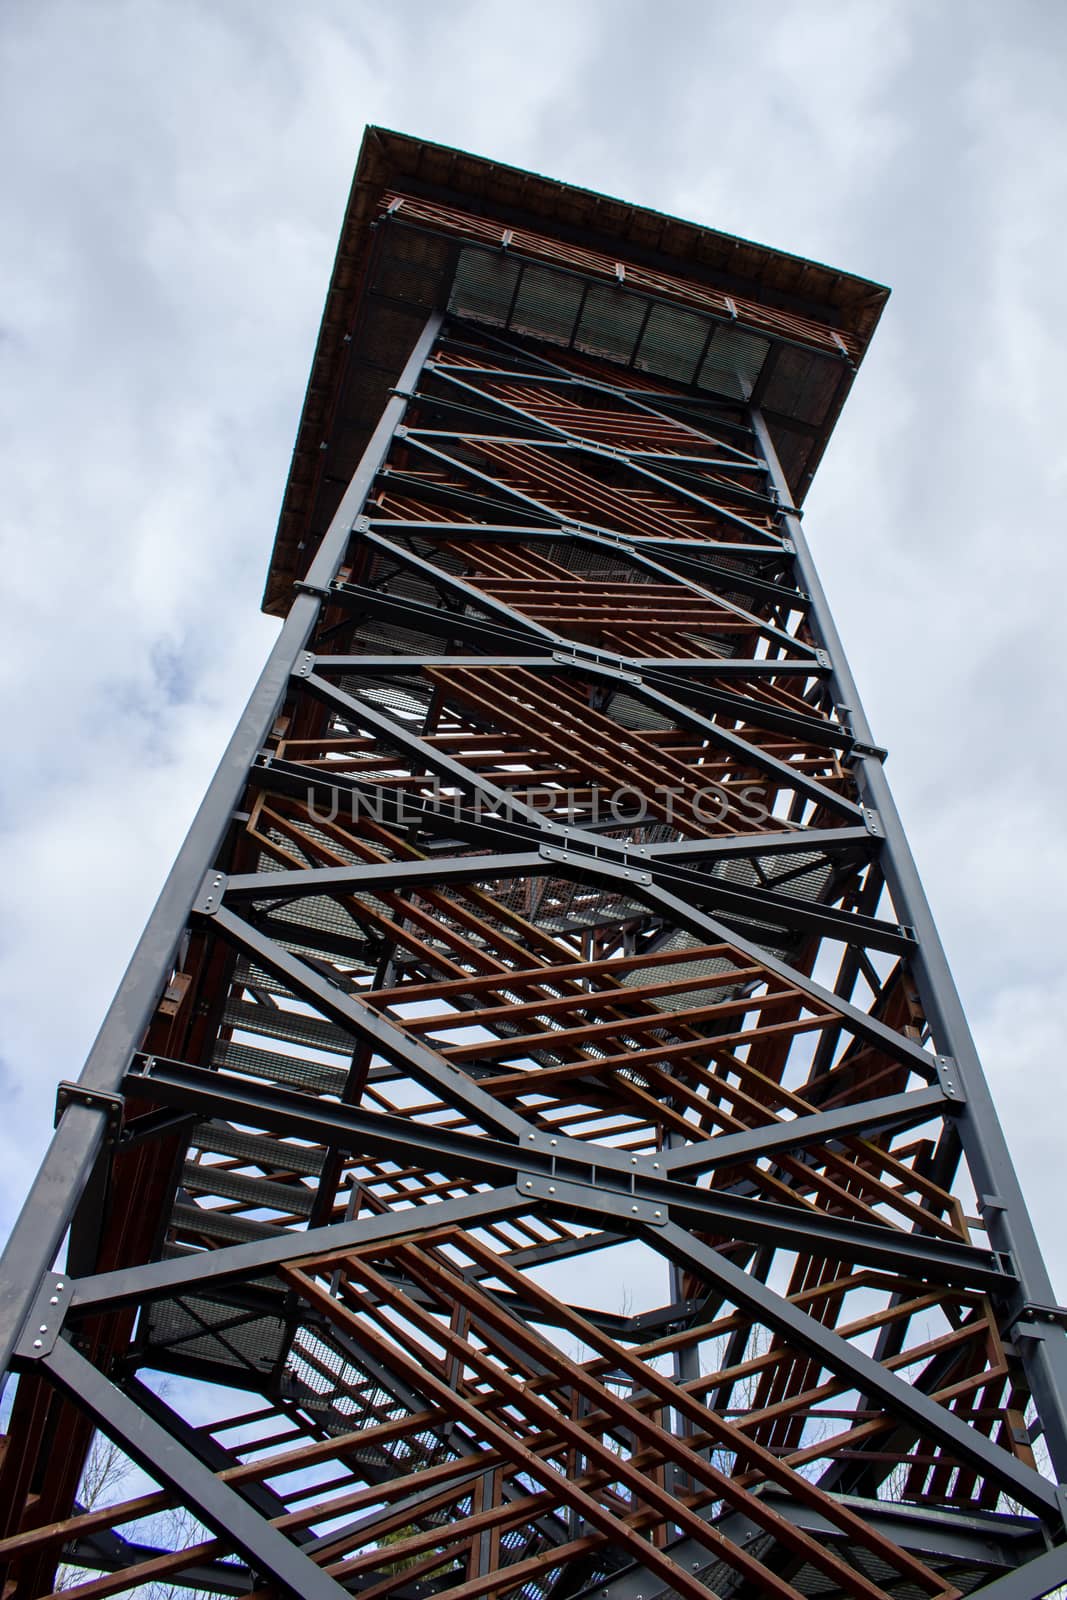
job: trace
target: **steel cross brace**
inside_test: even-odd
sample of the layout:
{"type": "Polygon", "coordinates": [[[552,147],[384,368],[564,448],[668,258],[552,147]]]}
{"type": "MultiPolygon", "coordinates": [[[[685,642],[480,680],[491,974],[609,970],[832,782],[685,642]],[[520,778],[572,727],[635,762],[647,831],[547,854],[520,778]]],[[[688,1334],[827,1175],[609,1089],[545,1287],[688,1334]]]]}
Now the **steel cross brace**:
{"type": "MultiPolygon", "coordinates": [[[[657,842],[637,846],[557,821],[538,812],[533,821],[506,811],[510,796],[501,806],[500,815],[463,809],[449,800],[396,791],[340,773],[327,779],[319,769],[264,754],[254,773],[259,788],[303,799],[313,808],[336,809],[333,815],[345,814],[360,815],[363,810],[388,826],[402,829],[412,824],[440,835],[445,844],[461,839],[493,851],[519,840],[538,851],[545,845],[567,851],[577,842],[576,858],[616,862],[626,868],[647,871],[651,862],[696,862],[770,855],[806,850],[873,852],[881,833],[867,816],[864,827],[810,828],[786,832],[657,842]]],[[[450,859],[435,855],[434,860],[450,859]]]]}
{"type": "MultiPolygon", "coordinates": [[[[732,753],[822,807],[827,807],[852,817],[860,816],[860,808],[847,798],[766,751],[720,723],[714,721],[635,674],[614,669],[593,661],[575,660],[575,666],[589,675],[620,686],[651,707],[732,753]]],[[[396,721],[371,708],[363,698],[357,698],[332,685],[313,670],[315,665],[328,666],[330,659],[307,656],[294,664],[294,673],[311,690],[362,717],[385,735],[410,745],[416,736],[404,731],[396,721]]],[[[429,746],[423,746],[425,760],[432,760],[445,770],[444,758],[429,746]]],[[[464,786],[471,785],[471,775],[453,762],[457,782],[461,773],[464,786]]],[[[561,651],[566,641],[550,636],[561,651]]],[[[560,664],[570,664],[565,652],[560,664]]]]}
{"type": "Polygon", "coordinates": [[[438,1128],[360,1108],[317,1101],[293,1091],[178,1062],[149,1058],[127,1080],[129,1089],[165,1103],[350,1152],[392,1154],[446,1174],[519,1187],[522,1194],[564,1205],[578,1184],[603,1221],[613,1226],[676,1215],[702,1231],[725,1232],[756,1242],[819,1243],[829,1256],[946,1280],[967,1287],[1011,1291],[1011,1271],[990,1252],[934,1236],[920,1238],[892,1227],[826,1216],[679,1181],[696,1174],[853,1135],[874,1137],[881,1130],[919,1125],[934,1116],[952,1114],[952,1103],[939,1088],[916,1090],[826,1112],[814,1112],[743,1133],[720,1135],[653,1157],[629,1157],[608,1147],[530,1130],[517,1144],[438,1128]]]}
{"type": "MultiPolygon", "coordinates": [[[[399,544],[392,538],[366,530],[362,536],[365,543],[443,588],[451,590],[472,605],[496,616],[505,627],[533,639],[547,640],[557,650],[585,649],[586,653],[596,653],[559,634],[544,624],[525,616],[521,611],[399,544]]],[[[671,578],[687,591],[705,599],[750,625],[780,647],[796,652],[799,661],[818,667],[818,648],[781,629],[776,628],[712,590],[705,584],[672,572],[628,545],[622,551],[628,561],[640,569],[671,578]]],[[[626,661],[628,669],[640,671],[645,663],[637,658],[617,658],[626,661]]],[[[567,529],[562,529],[556,537],[567,537],[567,529]]],[[[392,527],[403,530],[403,523],[392,527]]]]}
{"type": "MultiPolygon", "coordinates": [[[[719,594],[715,594],[699,579],[674,572],[649,556],[636,546],[624,546],[625,555],[639,569],[661,576],[672,577],[686,591],[712,601],[718,606],[747,623],[766,638],[791,647],[798,646],[799,642],[791,635],[719,594]]],[[[649,473],[623,451],[616,457],[640,476],[650,476],[661,486],[669,487],[708,510],[722,515],[722,508],[700,496],[692,495],[676,483],[667,484],[660,476],[649,473]]],[[[484,437],[470,434],[438,435],[434,437],[449,437],[476,444],[484,437]]],[[[601,454],[583,441],[576,441],[569,447],[594,455],[601,454]]],[[[535,448],[549,447],[544,441],[533,439],[514,441],[535,448]]],[[[431,436],[420,430],[409,430],[407,437],[417,440],[431,436]]],[[[607,542],[601,537],[597,542],[602,545],[607,542]]],[[[795,597],[787,592],[788,599],[792,601],[795,597]]],[[[507,486],[498,484],[502,491],[507,486]]],[[[615,541],[614,549],[620,548],[615,541]]]]}
{"type": "Polygon", "coordinates": [[[920,1437],[938,1438],[956,1459],[992,1477],[1024,1505],[1055,1524],[1062,1524],[1062,1507],[1056,1486],[948,1410],[760,1281],[731,1263],[727,1257],[671,1221],[655,1233],[656,1246],[721,1288],[734,1306],[752,1312],[798,1348],[808,1351],[833,1372],[848,1376],[860,1393],[875,1396],[887,1409],[910,1422],[920,1437]]]}
{"type": "MultiPolygon", "coordinates": [[[[675,896],[668,888],[653,883],[651,871],[639,870],[599,857],[595,869],[599,876],[624,884],[633,895],[689,931],[730,947],[838,1015],[848,1030],[906,1063],[928,1080],[938,1076],[935,1060],[917,1044],[828,990],[717,919],[675,896]]],[[[453,1072],[438,1059],[435,1066],[410,1050],[408,1037],[372,1014],[366,1006],[344,993],[254,927],[214,901],[212,892],[217,874],[208,876],[198,914],[211,917],[215,927],[269,970],[289,982],[308,997],[323,1003],[328,1015],[363,1034],[390,1042],[392,1049],[413,1068],[418,1059],[420,1073],[453,1072]]],[[[452,1088],[461,1094],[465,1105],[474,1091],[467,1079],[454,1082],[448,1077],[452,1088]]],[[[487,1097],[482,1115],[504,1117],[502,1109],[487,1097]]]]}
{"type": "Polygon", "coordinates": [[[57,1388],[92,1416],[101,1429],[152,1478],[174,1487],[209,1528],[237,1547],[255,1572],[269,1575],[294,1600],[337,1600],[348,1592],[255,1509],[243,1496],[223,1482],[63,1338],[57,1339],[53,1347],[34,1362],[57,1388]]]}
{"type": "MultiPolygon", "coordinates": [[[[1060,1517],[1060,1501],[1056,1487],[910,1384],[707,1245],[687,1228],[705,1229],[708,1223],[699,1216],[686,1216],[687,1229],[667,1217],[652,1223],[645,1203],[622,1200],[619,1221],[625,1232],[645,1232],[655,1246],[721,1288],[733,1305],[750,1310],[800,1348],[811,1351],[830,1369],[862,1392],[872,1394],[902,1419],[909,1419],[922,1436],[940,1439],[963,1462],[972,1463],[1042,1517],[1060,1517]]],[[[554,1199],[548,1182],[540,1181],[541,1193],[527,1198],[525,1181],[489,1193],[380,1217],[373,1217],[209,1252],[206,1260],[188,1257],[105,1274],[73,1284],[69,1309],[92,1311],[208,1285],[236,1276],[260,1276],[269,1269],[304,1258],[326,1257],[382,1241],[413,1237],[451,1225],[467,1227],[529,1209],[532,1198],[548,1209],[592,1220],[603,1217],[604,1194],[560,1179],[554,1199]]],[[[57,1321],[48,1348],[20,1348],[20,1359],[45,1363],[53,1379],[69,1389],[84,1364],[92,1375],[81,1397],[107,1427],[116,1426],[131,1449],[138,1445],[134,1420],[118,1404],[106,1380],[59,1338],[57,1321]]],[[[203,1506],[206,1485],[194,1483],[197,1506],[203,1506]]],[[[686,1206],[673,1208],[685,1217],[686,1206]]]]}
{"type": "MultiPolygon", "coordinates": [[[[639,391],[571,370],[549,359],[543,352],[534,357],[527,351],[520,351],[512,340],[499,334],[484,332],[483,338],[505,352],[518,354],[525,364],[521,370],[501,371],[492,367],[457,366],[438,356],[428,366],[427,371],[451,378],[460,370],[467,381],[480,377],[495,381],[508,378],[557,388],[588,389],[611,397],[627,410],[648,416],[658,421],[669,420],[692,434],[697,441],[703,442],[707,437],[703,430],[681,419],[666,405],[670,400],[683,401],[690,406],[695,398],[691,396],[669,396],[658,390],[639,391]]],[[[710,396],[701,396],[696,401],[702,420],[711,421],[720,432],[730,432],[744,437],[747,443],[752,440],[752,429],[723,415],[723,407],[710,396]]],[[[718,439],[716,447],[727,452],[736,467],[766,473],[766,466],[759,456],[718,439]]],[[[446,340],[445,348],[461,342],[452,337],[446,340]]]]}
{"type": "MultiPolygon", "coordinates": [[[[227,879],[210,873],[194,910],[206,915],[223,900],[229,905],[260,901],[283,902],[314,894],[426,885],[468,884],[495,878],[535,877],[558,874],[597,878],[601,859],[598,852],[582,850],[583,830],[574,830],[565,847],[547,844],[534,851],[476,857],[440,858],[234,876],[227,879]]],[[[690,895],[694,904],[713,903],[725,915],[732,912],[744,920],[746,913],[757,923],[778,918],[786,927],[818,931],[821,935],[900,954],[909,952],[913,942],[906,929],[870,917],[767,889],[740,887],[724,879],[711,877],[653,853],[634,859],[621,850],[615,863],[635,884],[652,883],[690,895]]],[[[702,854],[698,847],[691,853],[698,861],[702,854]]],[[[711,849],[708,856],[730,852],[711,849]]]]}
{"type": "MultiPolygon", "coordinates": [[[[1007,1308],[1009,1326],[1025,1303],[1055,1304],[1055,1296],[955,983],[849,665],[799,520],[786,511],[783,521],[794,546],[800,579],[812,597],[812,618],[832,662],[834,698],[849,707],[855,739],[875,753],[858,757],[855,773],[864,801],[877,812],[887,844],[880,861],[898,914],[913,930],[918,943],[911,962],[917,988],[939,1052],[953,1059],[968,1108],[956,1124],[976,1189],[993,1203],[983,1206],[991,1243],[1010,1256],[1019,1278],[1021,1298],[1007,1308]]],[[[1020,1343],[1022,1359],[1038,1408],[1053,1466],[1061,1481],[1067,1481],[1067,1330],[1052,1326],[1044,1337],[1020,1343]]],[[[766,422],[755,408],[751,419],[779,499],[788,504],[788,489],[766,422]]]]}
{"type": "MultiPolygon", "coordinates": [[[[553,521],[558,521],[558,515],[550,506],[533,496],[498,480],[488,473],[479,470],[463,459],[413,438],[410,442],[416,450],[455,469],[487,490],[495,491],[553,521]]],[[[767,533],[755,524],[717,504],[705,503],[716,515],[742,529],[748,537],[768,551],[782,548],[780,541],[772,534],[767,533]]],[[[582,521],[583,528],[610,534],[611,530],[604,528],[598,523],[582,521]]]]}
{"type": "MultiPolygon", "coordinates": [[[[344,992],[263,933],[225,907],[206,903],[215,879],[210,876],[199,914],[210,917],[217,931],[322,1009],[334,1020],[376,1043],[386,1054],[405,1063],[416,1077],[429,1086],[447,1085],[478,1123],[516,1133],[530,1132],[529,1124],[515,1117],[430,1050],[375,1013],[360,1000],[344,992]]],[[[596,871],[606,879],[618,881],[653,908],[665,912],[677,924],[716,943],[725,944],[837,1015],[848,1030],[906,1063],[928,1080],[938,1077],[938,1066],[928,1053],[905,1036],[826,989],[715,918],[677,898],[670,890],[652,884],[651,873],[636,872],[613,861],[602,860],[596,871]]]]}
{"type": "MultiPolygon", "coordinates": [[[[296,677],[338,672],[379,676],[436,668],[482,670],[501,668],[551,674],[563,668],[586,676],[613,677],[628,691],[643,684],[676,700],[687,695],[694,711],[707,707],[833,750],[842,749],[849,758],[854,748],[851,734],[842,722],[775,708],[741,693],[706,682],[707,678],[786,676],[815,677],[824,670],[820,663],[800,659],[724,658],[720,661],[612,657],[611,653],[553,636],[551,654],[503,654],[377,657],[304,653],[296,665],[296,677]],[[696,673],[697,682],[686,681],[686,673],[696,673]]],[[[417,620],[421,630],[449,637],[463,637],[467,643],[535,649],[538,642],[491,623],[409,601],[401,601],[348,584],[333,591],[333,599],[410,627],[417,620]]]]}
{"type": "MultiPolygon", "coordinates": [[[[1067,1545],[1037,1556],[1032,1553],[1041,1540],[1040,1524],[1029,1518],[986,1520],[962,1513],[933,1511],[881,1501],[841,1496],[835,1497],[889,1539],[926,1558],[989,1570],[991,1578],[970,1593],[995,1600],[1025,1600],[1042,1592],[1043,1573],[1057,1572],[1057,1582],[1067,1581],[1067,1545]],[[1010,1585],[1002,1591],[999,1586],[1003,1580],[1010,1585]]],[[[650,1573],[639,1565],[626,1568],[614,1576],[581,1589],[574,1600],[643,1600],[655,1591],[650,1573]]],[[[760,1496],[821,1539],[841,1540],[841,1533],[825,1518],[765,1487],[760,1496]]],[[[669,1547],[673,1560],[695,1572],[709,1571],[708,1556],[694,1540],[681,1540],[669,1547]]],[[[732,1512],[718,1524],[731,1539],[754,1541],[761,1536],[756,1522],[732,1512]]]]}

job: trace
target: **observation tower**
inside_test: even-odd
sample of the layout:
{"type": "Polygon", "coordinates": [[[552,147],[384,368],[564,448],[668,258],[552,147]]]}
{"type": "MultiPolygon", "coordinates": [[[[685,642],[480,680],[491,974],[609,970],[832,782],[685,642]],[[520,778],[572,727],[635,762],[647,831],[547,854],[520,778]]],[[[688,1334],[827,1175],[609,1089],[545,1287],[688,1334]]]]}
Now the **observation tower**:
{"type": "Polygon", "coordinates": [[[883,288],[824,266],[457,151],[371,127],[358,157],[263,597],[282,628],[83,1070],[59,1088],[55,1137],[2,1259],[4,1355],[14,1393],[0,1475],[0,1556],[8,1597],[99,1597],[166,1586],[204,1595],[379,1600],[839,1600],[1033,1600],[1066,1581],[1067,1337],[951,976],[804,533],[802,502],[887,297],[883,288]],[[102,1437],[128,1473],[119,1491],[86,1486],[102,1437]]]}

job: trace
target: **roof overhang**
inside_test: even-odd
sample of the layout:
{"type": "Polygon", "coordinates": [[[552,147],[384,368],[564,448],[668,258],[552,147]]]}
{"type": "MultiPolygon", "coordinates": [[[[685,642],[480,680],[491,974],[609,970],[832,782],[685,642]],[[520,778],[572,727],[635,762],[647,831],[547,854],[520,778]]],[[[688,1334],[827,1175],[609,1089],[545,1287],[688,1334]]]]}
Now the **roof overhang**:
{"type": "Polygon", "coordinates": [[[263,603],[269,613],[285,611],[293,583],[302,579],[429,311],[448,306],[462,252],[507,255],[509,272],[517,259],[541,274],[580,276],[664,307],[661,317],[734,327],[733,339],[760,351],[759,370],[743,397],[761,405],[797,504],[805,494],[889,293],[884,287],[795,256],[537,175],[388,130],[366,129],[345,214],[284,496],[263,603]]]}

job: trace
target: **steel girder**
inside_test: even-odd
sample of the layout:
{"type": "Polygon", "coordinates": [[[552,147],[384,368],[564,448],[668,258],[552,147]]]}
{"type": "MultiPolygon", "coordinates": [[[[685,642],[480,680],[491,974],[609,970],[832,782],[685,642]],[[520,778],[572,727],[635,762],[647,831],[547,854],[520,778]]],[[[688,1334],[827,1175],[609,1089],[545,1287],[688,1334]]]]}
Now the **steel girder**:
{"type": "Polygon", "coordinates": [[[0,1477],[5,1595],[50,1595],[63,1562],[86,1598],[167,1582],[197,1593],[444,1597],[861,1596],[1039,1595],[1067,1579],[1061,1489],[1067,1466],[1067,1341],[953,985],[805,539],[759,412],[432,316],[299,592],[78,1083],[62,1086],[56,1137],[2,1260],[4,1359],[18,1378],[0,1477]],[[131,1466],[125,1488],[82,1504],[78,1485],[97,1433],[131,1466]]]}

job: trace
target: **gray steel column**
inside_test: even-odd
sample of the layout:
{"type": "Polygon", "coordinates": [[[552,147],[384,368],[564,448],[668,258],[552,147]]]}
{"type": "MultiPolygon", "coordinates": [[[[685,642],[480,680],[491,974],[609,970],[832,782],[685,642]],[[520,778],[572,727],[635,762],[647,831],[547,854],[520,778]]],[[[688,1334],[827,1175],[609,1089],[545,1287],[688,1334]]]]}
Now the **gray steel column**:
{"type": "MultiPolygon", "coordinates": [[[[247,781],[248,772],[271,729],[297,661],[309,639],[326,593],[345,557],[350,535],[440,330],[443,316],[435,312],[429,317],[316,554],[170,872],[78,1079],[81,1088],[108,1096],[119,1092],[125,1071],[146,1030],[169,974],[204,875],[212,866],[247,781]]],[[[95,1105],[69,1102],[0,1259],[0,1373],[5,1372],[42,1275],[51,1268],[103,1144],[111,1107],[105,1098],[95,1105]]]]}
{"type": "MultiPolygon", "coordinates": [[[[863,802],[878,814],[885,840],[881,860],[898,918],[913,929],[917,942],[911,965],[937,1050],[954,1059],[966,1101],[956,1121],[992,1247],[1009,1255],[1021,1290],[1014,1303],[1003,1308],[1003,1332],[1018,1342],[1021,1359],[1037,1406],[1054,1470],[1061,1482],[1067,1479],[1067,1331],[1052,1318],[1054,1293],[966,1017],[879,755],[859,752],[854,769],[863,802]]],[[[811,618],[831,661],[835,699],[846,708],[857,745],[876,747],[847,659],[765,420],[756,408],[751,419],[775,489],[784,510],[785,529],[794,547],[797,573],[811,600],[811,618]]]]}

